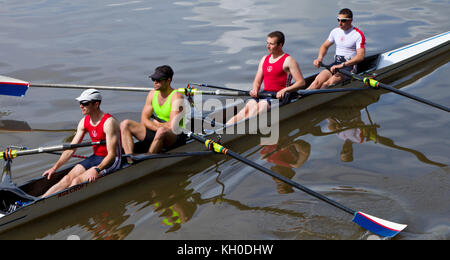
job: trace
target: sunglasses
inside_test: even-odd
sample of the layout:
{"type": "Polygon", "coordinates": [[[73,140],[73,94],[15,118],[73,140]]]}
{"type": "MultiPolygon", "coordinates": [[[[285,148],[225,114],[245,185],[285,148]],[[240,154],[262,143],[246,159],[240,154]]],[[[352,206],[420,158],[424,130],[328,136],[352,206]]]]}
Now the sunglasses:
{"type": "Polygon", "coordinates": [[[91,102],[92,101],[81,101],[79,102],[80,104],[81,105],[85,107],[88,106],[91,102]]]}
{"type": "Polygon", "coordinates": [[[346,22],[352,20],[351,18],[337,18],[337,21],[340,22],[346,22]]]}
{"type": "Polygon", "coordinates": [[[168,79],[167,78],[163,78],[157,79],[151,78],[153,82],[161,83],[159,82],[163,81],[168,79]]]}

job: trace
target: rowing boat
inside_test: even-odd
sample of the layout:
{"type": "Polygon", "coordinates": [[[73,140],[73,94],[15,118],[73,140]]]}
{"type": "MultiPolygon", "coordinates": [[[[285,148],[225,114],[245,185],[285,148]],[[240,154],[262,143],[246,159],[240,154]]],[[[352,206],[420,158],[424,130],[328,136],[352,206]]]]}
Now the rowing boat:
{"type": "MultiPolygon", "coordinates": [[[[6,163],[0,189],[0,232],[10,229],[74,204],[88,199],[136,180],[193,156],[193,154],[186,152],[199,150],[199,145],[193,140],[189,140],[186,144],[169,151],[170,153],[154,155],[142,155],[136,156],[137,162],[131,165],[126,165],[121,169],[104,177],[93,183],[82,183],[44,198],[39,197],[49,188],[61,179],[73,166],[68,166],[55,174],[50,181],[43,177],[31,180],[19,186],[14,185],[10,178],[10,164],[6,163]]],[[[450,31],[400,48],[369,56],[359,65],[359,75],[377,76],[377,80],[386,80],[420,63],[446,53],[450,50],[450,31]]],[[[245,100],[241,100],[224,108],[213,111],[204,117],[194,118],[193,122],[198,121],[207,122],[201,130],[211,137],[217,133],[228,133],[228,129],[239,129],[240,125],[248,124],[251,118],[231,126],[223,126],[224,122],[243,106],[245,100]],[[221,118],[223,122],[218,122],[216,118],[221,118]]],[[[278,107],[279,120],[282,121],[302,112],[340,97],[350,92],[337,92],[332,93],[299,97],[294,99],[289,103],[278,107]]],[[[330,87],[331,89],[346,88],[353,88],[362,84],[349,79],[330,87]]],[[[243,134],[226,134],[221,137],[222,142],[227,143],[240,138],[243,134]]],[[[314,79],[317,74],[305,79],[308,86],[314,79]]]]}

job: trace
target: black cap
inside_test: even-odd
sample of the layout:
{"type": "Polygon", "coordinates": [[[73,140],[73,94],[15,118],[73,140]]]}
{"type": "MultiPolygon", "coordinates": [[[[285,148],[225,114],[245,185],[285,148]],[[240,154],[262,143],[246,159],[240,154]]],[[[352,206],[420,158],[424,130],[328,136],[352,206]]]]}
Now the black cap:
{"type": "Polygon", "coordinates": [[[172,79],[174,73],[171,67],[167,65],[162,65],[164,66],[160,66],[155,69],[154,73],[149,76],[152,80],[159,80],[172,79]]]}

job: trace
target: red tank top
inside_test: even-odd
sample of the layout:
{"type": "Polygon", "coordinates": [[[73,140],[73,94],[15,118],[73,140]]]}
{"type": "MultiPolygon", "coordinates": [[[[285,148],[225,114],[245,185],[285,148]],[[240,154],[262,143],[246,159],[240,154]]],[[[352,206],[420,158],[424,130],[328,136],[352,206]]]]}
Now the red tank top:
{"type": "MultiPolygon", "coordinates": [[[[106,140],[106,135],[103,128],[105,122],[108,118],[112,117],[110,114],[106,113],[101,120],[97,126],[92,126],[90,122],[90,116],[86,115],[84,123],[84,128],[88,131],[92,141],[93,142],[101,141],[106,140]]],[[[105,157],[106,157],[108,153],[106,145],[94,145],[93,147],[94,155],[105,157]]]]}
{"type": "Polygon", "coordinates": [[[296,160],[295,157],[289,149],[290,148],[283,148],[277,151],[278,145],[267,145],[263,147],[263,148],[260,152],[261,155],[271,154],[266,158],[267,162],[273,163],[277,165],[292,168],[291,164],[295,164],[296,160]]]}
{"type": "Polygon", "coordinates": [[[271,55],[268,55],[265,59],[263,65],[264,89],[264,91],[270,91],[277,92],[286,87],[290,85],[288,78],[288,74],[283,70],[283,66],[284,62],[289,55],[290,54],[286,54],[273,64],[269,62],[271,55]]]}

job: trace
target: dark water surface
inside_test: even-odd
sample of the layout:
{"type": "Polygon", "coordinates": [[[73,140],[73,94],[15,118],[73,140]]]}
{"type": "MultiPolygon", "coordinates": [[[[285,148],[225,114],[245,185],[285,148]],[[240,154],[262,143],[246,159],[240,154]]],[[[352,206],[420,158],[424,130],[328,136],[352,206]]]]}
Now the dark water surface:
{"type": "MultiPolygon", "coordinates": [[[[336,25],[336,16],[339,9],[349,7],[355,12],[354,24],[366,33],[368,54],[398,47],[449,30],[448,13],[449,1],[368,1],[360,0],[330,1],[284,0],[280,1],[232,0],[164,1],[99,1],[0,0],[0,74],[36,83],[57,83],[140,86],[152,86],[147,76],[157,65],[170,64],[175,70],[174,87],[185,87],[188,82],[200,82],[244,89],[250,88],[260,58],[265,54],[266,34],[274,30],[282,30],[287,38],[285,50],[296,58],[305,77],[319,71],[311,65],[320,45],[336,25]]],[[[246,157],[349,206],[386,219],[408,224],[408,228],[394,239],[450,239],[450,143],[449,139],[450,116],[446,113],[394,94],[353,94],[292,118],[282,124],[281,151],[294,151],[295,156],[270,157],[273,147],[260,147],[258,136],[250,136],[230,144],[233,149],[246,157]],[[356,143],[343,141],[345,137],[364,137],[356,143]]],[[[366,239],[371,235],[351,222],[348,215],[255,171],[241,163],[219,156],[192,159],[143,179],[0,235],[0,239],[65,239],[71,235],[86,239],[366,239]]],[[[70,138],[81,116],[78,105],[74,99],[81,91],[31,88],[24,98],[0,97],[0,145],[3,149],[10,144],[34,147],[58,144],[70,138]]],[[[401,84],[405,91],[448,106],[450,95],[448,80],[450,70],[448,54],[414,68],[388,83],[401,84]]],[[[143,93],[104,91],[103,110],[118,115],[119,119],[138,117],[146,97],[143,93]]],[[[59,158],[53,155],[36,155],[14,160],[13,168],[14,181],[19,184],[39,176],[59,158]]]]}

